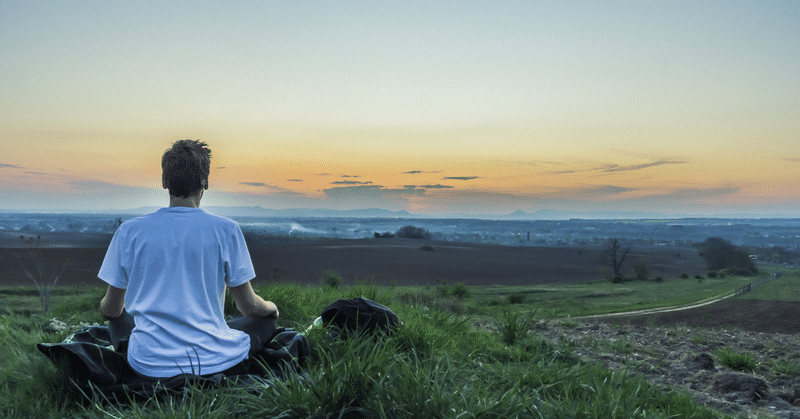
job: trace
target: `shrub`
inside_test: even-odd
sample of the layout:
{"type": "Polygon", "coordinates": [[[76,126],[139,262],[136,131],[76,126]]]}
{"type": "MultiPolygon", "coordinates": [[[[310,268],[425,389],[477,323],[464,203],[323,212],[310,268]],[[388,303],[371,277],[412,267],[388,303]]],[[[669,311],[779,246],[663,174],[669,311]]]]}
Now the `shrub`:
{"type": "Polygon", "coordinates": [[[422,228],[416,227],[412,225],[408,225],[403,227],[402,227],[397,231],[395,235],[399,238],[420,239],[430,239],[430,233],[426,230],[422,228]]]}
{"type": "Polygon", "coordinates": [[[757,268],[756,270],[743,269],[745,268],[729,267],[731,268],[727,268],[722,271],[724,274],[736,276],[743,276],[748,277],[753,275],[757,272],[757,268]]]}
{"type": "Polygon", "coordinates": [[[453,286],[452,292],[453,296],[461,300],[467,298],[471,297],[471,293],[463,283],[458,283],[453,286]]]}
{"type": "Polygon", "coordinates": [[[771,368],[775,373],[780,374],[794,376],[800,375],[800,362],[793,360],[779,360],[774,362],[771,368]]]}
{"type": "Polygon", "coordinates": [[[643,261],[637,260],[634,265],[633,271],[636,279],[644,281],[648,280],[649,274],[649,270],[643,261]]]}
{"type": "Polygon", "coordinates": [[[507,295],[507,299],[510,304],[521,304],[525,302],[525,295],[519,292],[512,292],[507,295]]]}
{"type": "Polygon", "coordinates": [[[501,334],[501,340],[507,345],[514,345],[520,338],[524,338],[527,334],[537,323],[535,316],[535,312],[523,314],[518,312],[513,312],[508,310],[493,319],[495,326],[501,334]]]}
{"type": "Polygon", "coordinates": [[[450,293],[450,292],[447,285],[447,281],[445,280],[437,280],[438,285],[436,286],[435,293],[436,297],[447,297],[450,293]]]}
{"type": "Polygon", "coordinates": [[[327,269],[329,270],[324,271],[320,279],[320,285],[327,286],[336,289],[340,288],[343,282],[343,278],[338,273],[331,269],[327,269]]]}
{"type": "Polygon", "coordinates": [[[614,283],[623,283],[625,280],[625,276],[619,273],[615,275],[612,278],[611,282],[614,283]]]}
{"type": "Polygon", "coordinates": [[[728,348],[724,348],[717,351],[717,356],[720,364],[728,367],[734,370],[741,371],[752,371],[756,368],[757,360],[751,354],[743,353],[738,353],[730,351],[728,348]]]}
{"type": "Polygon", "coordinates": [[[660,283],[664,281],[664,278],[662,276],[658,276],[653,280],[656,282],[660,283]]]}
{"type": "Polygon", "coordinates": [[[689,277],[688,273],[684,273],[686,272],[680,274],[680,279],[688,279],[689,277]]]}
{"type": "Polygon", "coordinates": [[[707,273],[707,277],[710,278],[717,278],[717,272],[715,271],[710,271],[708,272],[707,273]]]}
{"type": "Polygon", "coordinates": [[[424,245],[420,247],[419,250],[428,251],[435,251],[435,248],[429,245],[424,245]]]}

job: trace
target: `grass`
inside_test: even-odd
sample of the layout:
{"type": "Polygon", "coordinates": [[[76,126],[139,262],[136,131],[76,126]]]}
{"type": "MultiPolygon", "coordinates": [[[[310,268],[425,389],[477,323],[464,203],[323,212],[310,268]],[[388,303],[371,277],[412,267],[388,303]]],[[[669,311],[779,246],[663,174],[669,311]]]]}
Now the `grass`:
{"type": "Polygon", "coordinates": [[[727,348],[722,348],[714,352],[720,364],[728,367],[734,370],[746,372],[754,371],[756,368],[758,363],[756,359],[752,354],[735,352],[727,348]]]}
{"type": "MultiPolygon", "coordinates": [[[[450,294],[438,298],[430,287],[381,287],[367,282],[349,287],[307,287],[285,284],[257,287],[257,292],[281,307],[281,325],[304,331],[327,305],[338,299],[364,295],[395,310],[405,326],[393,335],[382,339],[328,340],[323,330],[312,329],[307,336],[313,352],[305,379],[297,376],[249,391],[233,388],[205,389],[191,388],[182,393],[119,406],[80,403],[81,397],[60,370],[34,348],[37,342],[60,342],[68,332],[46,332],[49,320],[55,317],[70,324],[103,322],[96,309],[103,289],[58,289],[53,298],[55,309],[45,315],[32,309],[14,310],[11,303],[16,299],[37,298],[22,288],[0,289],[0,304],[7,304],[0,320],[0,417],[9,418],[96,418],[274,417],[297,418],[375,417],[380,418],[435,417],[488,418],[528,417],[537,418],[659,418],[666,417],[712,418],[724,415],[694,404],[686,394],[661,390],[635,376],[582,361],[568,343],[554,344],[538,337],[534,325],[552,318],[656,306],[660,296],[661,305],[685,303],[736,288],[741,281],[733,277],[721,280],[687,281],[668,279],[661,283],[636,281],[622,284],[595,283],[564,287],[468,287],[471,297],[459,299],[450,294]],[[521,304],[508,304],[506,295],[519,292],[526,297],[521,304]]],[[[794,372],[795,365],[782,365],[775,368],[794,372]]],[[[227,314],[236,314],[231,303],[225,305],[227,314]]]]}
{"type": "MultiPolygon", "coordinates": [[[[778,280],[762,284],[756,287],[749,293],[742,296],[741,298],[748,299],[797,302],[800,301],[800,275],[797,270],[782,270],[783,273],[778,280]]],[[[774,269],[767,271],[760,267],[761,271],[765,271],[765,276],[780,269],[774,269]]],[[[747,283],[756,281],[756,277],[752,277],[747,283]]]]}
{"type": "MultiPolygon", "coordinates": [[[[757,277],[740,277],[726,276],[725,278],[705,279],[701,282],[691,279],[669,278],[658,282],[654,280],[644,281],[633,281],[616,284],[606,280],[591,281],[579,284],[560,286],[555,284],[531,286],[497,286],[475,287],[470,291],[484,314],[491,315],[492,308],[508,301],[509,297],[517,303],[522,299],[522,304],[514,304],[517,309],[522,311],[539,309],[541,313],[546,313],[560,317],[573,317],[648,309],[676,305],[687,305],[703,299],[731,292],[737,287],[755,281],[757,277]]],[[[792,277],[785,273],[783,277],[792,277]]]]}

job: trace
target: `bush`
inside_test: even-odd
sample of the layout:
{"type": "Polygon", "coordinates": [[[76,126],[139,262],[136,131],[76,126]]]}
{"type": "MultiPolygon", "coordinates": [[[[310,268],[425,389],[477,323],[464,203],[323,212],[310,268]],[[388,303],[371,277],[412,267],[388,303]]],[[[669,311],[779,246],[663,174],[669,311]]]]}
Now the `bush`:
{"type": "Polygon", "coordinates": [[[660,283],[664,281],[664,278],[662,276],[658,276],[653,280],[656,282],[660,283]]]}
{"type": "Polygon", "coordinates": [[[447,285],[447,281],[440,280],[436,280],[439,285],[438,284],[435,290],[435,296],[441,298],[446,297],[450,295],[450,291],[447,285]]]}
{"type": "Polygon", "coordinates": [[[625,280],[625,276],[619,273],[613,276],[611,282],[614,283],[623,283],[625,280]]]}
{"type": "Polygon", "coordinates": [[[743,276],[748,277],[753,275],[759,271],[755,270],[746,269],[744,268],[730,267],[722,271],[724,275],[743,276]]]}
{"type": "Polygon", "coordinates": [[[723,348],[716,352],[719,359],[719,363],[734,370],[741,371],[752,371],[756,369],[757,361],[751,354],[743,353],[738,353],[730,351],[728,348],[723,348]]]}
{"type": "Polygon", "coordinates": [[[521,304],[525,302],[525,295],[519,292],[512,292],[507,295],[507,299],[510,304],[521,304]]]}
{"type": "Polygon", "coordinates": [[[429,245],[424,245],[420,247],[419,250],[430,251],[435,251],[435,248],[429,245]]]}
{"type": "Polygon", "coordinates": [[[686,272],[680,274],[680,279],[688,279],[689,277],[688,273],[684,273],[686,272]]]}
{"type": "Polygon", "coordinates": [[[649,276],[649,270],[643,261],[637,260],[634,265],[633,269],[634,277],[639,280],[646,281],[649,276]]]}
{"type": "Polygon", "coordinates": [[[458,283],[453,286],[452,292],[453,296],[460,300],[471,297],[471,293],[463,283],[458,283]]]}
{"type": "Polygon", "coordinates": [[[399,238],[420,239],[430,239],[430,233],[426,230],[422,228],[416,227],[412,225],[408,225],[403,227],[402,227],[397,231],[395,235],[399,238]]]}
{"type": "Polygon", "coordinates": [[[320,285],[336,289],[340,288],[343,282],[343,277],[331,269],[327,269],[329,270],[324,271],[320,279],[320,285]]]}
{"type": "Polygon", "coordinates": [[[707,277],[710,278],[717,278],[717,272],[715,271],[710,271],[708,272],[707,273],[707,277]]]}
{"type": "Polygon", "coordinates": [[[538,322],[535,316],[536,312],[530,313],[526,315],[516,312],[511,312],[510,310],[502,313],[497,317],[494,318],[494,325],[500,332],[502,341],[507,345],[514,345],[519,339],[524,338],[527,334],[538,322]]]}

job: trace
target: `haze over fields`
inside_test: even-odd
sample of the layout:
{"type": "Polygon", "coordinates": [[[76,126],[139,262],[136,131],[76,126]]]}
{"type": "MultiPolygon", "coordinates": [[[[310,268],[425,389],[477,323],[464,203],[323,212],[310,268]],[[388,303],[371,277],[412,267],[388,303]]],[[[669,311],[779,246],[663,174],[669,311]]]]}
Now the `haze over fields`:
{"type": "Polygon", "coordinates": [[[747,214],[800,216],[798,179],[800,172],[800,4],[796,1],[705,1],[631,2],[598,0],[554,2],[437,2],[183,1],[110,3],[104,2],[0,2],[0,209],[18,211],[125,209],[167,205],[166,192],[160,188],[160,155],[176,139],[193,138],[207,141],[213,150],[211,186],[202,204],[212,206],[260,206],[266,208],[380,209],[426,215],[535,213],[540,210],[626,212],[635,211],[702,216],[747,214]]]}

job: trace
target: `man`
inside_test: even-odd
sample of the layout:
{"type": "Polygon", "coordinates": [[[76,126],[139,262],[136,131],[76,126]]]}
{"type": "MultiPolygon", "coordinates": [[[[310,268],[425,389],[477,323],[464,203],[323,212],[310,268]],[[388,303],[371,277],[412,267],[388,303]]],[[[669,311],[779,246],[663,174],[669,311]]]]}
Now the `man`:
{"type": "Polygon", "coordinates": [[[205,143],[194,140],[182,140],[174,143],[162,156],[162,186],[169,191],[170,206],[123,223],[114,234],[98,276],[109,285],[100,305],[100,311],[108,320],[112,340],[118,349],[120,340],[128,337],[127,358],[131,368],[144,377],[163,378],[185,373],[204,375],[219,373],[236,374],[247,371],[250,356],[271,338],[279,312],[276,305],[256,295],[249,283],[256,275],[239,225],[229,219],[209,214],[199,208],[204,191],[208,189],[211,152],[205,143]],[[223,312],[225,288],[229,290],[237,307],[244,316],[225,323],[223,312]]]}

